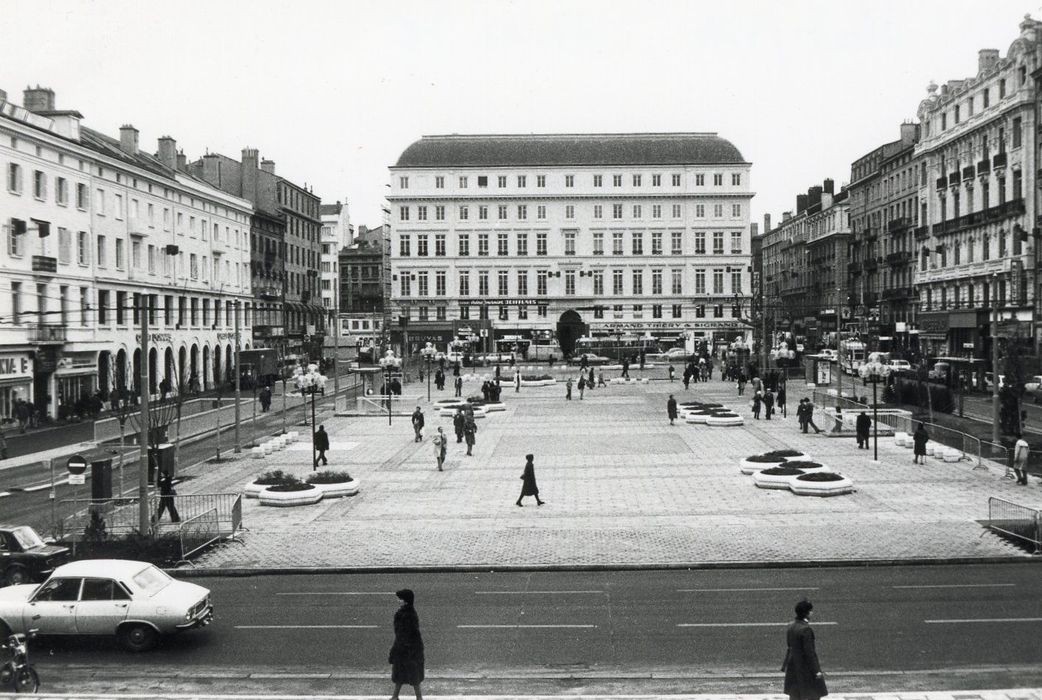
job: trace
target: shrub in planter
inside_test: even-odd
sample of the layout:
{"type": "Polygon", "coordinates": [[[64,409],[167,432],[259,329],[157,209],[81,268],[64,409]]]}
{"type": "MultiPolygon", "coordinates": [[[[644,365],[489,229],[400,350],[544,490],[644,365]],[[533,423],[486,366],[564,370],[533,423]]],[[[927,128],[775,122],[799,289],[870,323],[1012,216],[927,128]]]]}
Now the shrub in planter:
{"type": "Polygon", "coordinates": [[[149,562],[160,567],[174,567],[181,558],[181,545],[179,536],[175,533],[170,535],[145,536],[135,532],[127,535],[109,536],[99,540],[85,540],[73,543],[73,559],[125,559],[149,562]]]}
{"type": "Polygon", "coordinates": [[[317,485],[299,482],[294,484],[277,485],[265,488],[260,492],[258,497],[261,505],[281,507],[304,505],[309,505],[319,502],[323,496],[323,489],[317,485]]]}
{"type": "Polygon", "coordinates": [[[542,374],[540,375],[522,375],[522,381],[543,381],[555,379],[552,375],[546,374],[542,374]]]}
{"type": "Polygon", "coordinates": [[[788,489],[792,479],[804,473],[801,469],[785,466],[773,467],[754,473],[754,482],[757,487],[769,489],[788,489]]]}
{"type": "Polygon", "coordinates": [[[805,456],[804,453],[797,450],[787,449],[785,450],[777,450],[765,452],[762,456],[768,456],[786,458],[805,456]]]}
{"type": "Polygon", "coordinates": [[[772,465],[779,466],[786,460],[782,457],[771,456],[768,452],[763,454],[753,455],[741,460],[740,465],[740,471],[744,474],[749,475],[767,468],[771,468],[772,465]]]}
{"type": "Polygon", "coordinates": [[[258,497],[261,491],[267,488],[274,486],[300,484],[300,479],[294,475],[286,473],[281,470],[273,470],[264,473],[252,482],[246,485],[244,493],[247,498],[254,498],[258,497]]]}
{"type": "Polygon", "coordinates": [[[263,490],[272,493],[288,493],[312,490],[318,488],[315,484],[299,482],[295,483],[287,484],[280,484],[267,487],[263,490]]]}
{"type": "Polygon", "coordinates": [[[354,495],[358,492],[359,485],[357,480],[352,478],[347,472],[326,470],[308,475],[307,483],[316,485],[322,490],[324,498],[333,497],[340,497],[354,495]]]}
{"type": "Polygon", "coordinates": [[[816,472],[803,474],[797,477],[797,480],[804,482],[833,482],[845,479],[841,474],[830,472],[816,472]]]}
{"type": "Polygon", "coordinates": [[[305,481],[309,484],[322,484],[343,483],[353,481],[348,472],[324,470],[309,475],[305,481]]]}
{"type": "Polygon", "coordinates": [[[795,494],[803,496],[817,496],[822,497],[846,494],[854,490],[852,481],[840,474],[828,472],[819,472],[803,474],[794,478],[790,481],[789,487],[795,494]]]}
{"type": "Polygon", "coordinates": [[[823,464],[807,460],[789,460],[784,463],[785,467],[799,469],[805,472],[814,471],[828,471],[826,467],[823,464]]]}

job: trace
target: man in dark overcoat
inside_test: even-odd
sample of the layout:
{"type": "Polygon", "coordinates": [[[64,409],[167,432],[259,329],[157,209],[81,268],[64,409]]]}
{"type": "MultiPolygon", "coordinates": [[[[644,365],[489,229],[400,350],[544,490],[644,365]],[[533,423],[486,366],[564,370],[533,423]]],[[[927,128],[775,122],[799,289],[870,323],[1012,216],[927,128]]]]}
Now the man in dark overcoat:
{"type": "Polygon", "coordinates": [[[795,608],[796,618],[788,627],[786,635],[787,650],[782,669],[785,673],[784,690],[791,700],[817,700],[828,694],[816,652],[814,632],[809,623],[809,619],[813,606],[808,600],[798,602],[795,608]]]}
{"type": "Polygon", "coordinates": [[[465,420],[462,409],[458,408],[453,419],[454,432],[455,432],[457,439],[457,443],[462,443],[464,434],[464,428],[465,420]]]}
{"type": "Polygon", "coordinates": [[[534,496],[539,506],[546,503],[539,498],[539,491],[534,472],[534,455],[528,454],[526,457],[526,464],[520,478],[523,482],[521,493],[516,502],[517,507],[523,507],[521,500],[526,496],[534,496]]]}
{"type": "Polygon", "coordinates": [[[476,442],[476,436],[477,428],[475,420],[472,416],[468,415],[465,419],[464,426],[464,437],[467,447],[467,456],[472,456],[472,449],[476,442]]]}
{"type": "Polygon", "coordinates": [[[330,449],[330,444],[328,435],[324,429],[324,426],[320,425],[314,436],[314,447],[317,453],[315,464],[316,468],[320,459],[324,465],[328,465],[328,461],[325,453],[330,449]]]}
{"type": "Polygon", "coordinates": [[[670,425],[674,425],[674,422],[678,416],[677,402],[671,393],[667,401],[667,413],[670,425]]]}
{"type": "Polygon", "coordinates": [[[856,436],[859,449],[869,449],[869,439],[871,424],[871,419],[864,410],[856,417],[856,436]]]}

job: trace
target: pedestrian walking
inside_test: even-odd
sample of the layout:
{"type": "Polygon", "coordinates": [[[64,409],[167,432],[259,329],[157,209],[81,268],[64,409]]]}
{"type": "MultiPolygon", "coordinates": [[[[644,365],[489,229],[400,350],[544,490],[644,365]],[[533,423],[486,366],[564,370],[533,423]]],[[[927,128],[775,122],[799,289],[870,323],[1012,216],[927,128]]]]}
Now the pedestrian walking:
{"type": "Polygon", "coordinates": [[[1014,447],[1013,464],[1013,468],[1017,478],[1016,484],[1020,485],[1028,485],[1027,463],[1030,451],[1029,445],[1021,433],[1018,433],[1016,442],[1014,447]]]}
{"type": "Polygon", "coordinates": [[[739,372],[737,381],[738,391],[738,395],[740,396],[744,395],[744,392],[747,380],[744,372],[739,372]]]}
{"type": "Polygon", "coordinates": [[[453,376],[459,378],[461,373],[461,366],[458,360],[453,364],[453,376]]]}
{"type": "Polygon", "coordinates": [[[422,433],[425,423],[425,419],[420,407],[421,406],[417,406],[411,417],[412,426],[414,430],[414,442],[423,442],[422,433]]]}
{"type": "Polygon", "coordinates": [[[465,418],[461,408],[457,408],[453,421],[454,431],[457,438],[457,443],[462,443],[464,435],[464,430],[465,418]]]}
{"type": "Polygon", "coordinates": [[[754,418],[758,420],[760,419],[760,414],[762,406],[762,394],[757,391],[754,395],[752,401],[752,410],[754,418]]]}
{"type": "Polygon", "coordinates": [[[786,634],[787,649],[781,670],[785,673],[784,690],[790,700],[817,700],[829,694],[816,652],[814,632],[809,623],[813,608],[811,601],[803,600],[795,605],[796,619],[788,626],[786,634]]]}
{"type": "Polygon", "coordinates": [[[443,370],[440,367],[435,374],[435,382],[436,388],[440,391],[444,390],[445,382],[445,375],[443,370]]]}
{"type": "Polygon", "coordinates": [[[571,377],[568,377],[566,381],[566,400],[572,400],[572,387],[573,381],[571,377]]]}
{"type": "Polygon", "coordinates": [[[783,417],[787,417],[786,402],[786,387],[784,383],[779,386],[776,398],[776,402],[777,410],[780,411],[783,417]]]}
{"type": "Polygon", "coordinates": [[[598,386],[601,387],[606,387],[606,384],[603,371],[602,369],[598,374],[598,386]]]}
{"type": "Polygon", "coordinates": [[[315,467],[317,468],[319,459],[324,465],[328,465],[328,461],[325,453],[330,449],[330,444],[328,435],[324,429],[324,425],[320,425],[314,436],[314,447],[317,453],[315,461],[315,467]]]}
{"type": "Polygon", "coordinates": [[[628,379],[629,377],[629,361],[627,357],[622,360],[622,370],[621,377],[628,379]]]}
{"type": "Polygon", "coordinates": [[[176,492],[173,486],[173,480],[171,474],[166,470],[162,470],[157,481],[160,494],[160,503],[155,520],[158,524],[164,512],[169,512],[172,523],[180,522],[180,518],[176,508],[175,500],[176,492]]]}
{"type": "Polygon", "coordinates": [[[774,396],[769,387],[765,392],[763,398],[765,417],[766,420],[771,420],[774,410],[774,396]]]}
{"type": "Polygon", "coordinates": [[[857,441],[859,449],[869,449],[869,436],[871,425],[871,419],[864,410],[857,416],[855,424],[857,441]]]}
{"type": "Polygon", "coordinates": [[[594,390],[594,370],[591,366],[588,371],[588,376],[586,384],[587,384],[587,389],[594,390]]]}
{"type": "Polygon", "coordinates": [[[433,443],[437,466],[438,471],[443,471],[443,466],[447,452],[447,437],[444,433],[442,428],[439,426],[436,433],[433,438],[433,443]]]}
{"type": "Polygon", "coordinates": [[[259,396],[262,412],[269,412],[272,398],[271,389],[266,386],[262,388],[259,396]]]}
{"type": "Polygon", "coordinates": [[[797,418],[799,419],[801,428],[803,433],[808,433],[808,427],[814,427],[816,434],[822,431],[814,424],[813,417],[813,404],[808,398],[804,397],[800,401],[799,407],[797,409],[797,418]]]}
{"type": "Polygon", "coordinates": [[[402,685],[412,685],[417,700],[422,700],[421,684],[424,679],[424,647],[419,626],[419,619],[414,607],[414,592],[409,589],[401,589],[394,594],[399,598],[401,603],[393,618],[394,641],[389,653],[388,662],[392,667],[391,675],[394,686],[391,700],[399,700],[399,695],[402,685]]]}
{"type": "Polygon", "coordinates": [[[477,428],[475,420],[471,414],[465,417],[464,428],[464,437],[467,447],[467,456],[472,456],[472,449],[476,442],[476,436],[477,428]]]}
{"type": "Polygon", "coordinates": [[[462,395],[463,381],[462,377],[457,374],[454,381],[455,395],[457,397],[461,397],[462,395]]]}
{"type": "Polygon", "coordinates": [[[668,377],[670,382],[673,382],[675,379],[675,371],[674,367],[671,363],[668,368],[668,377]]]}
{"type": "Polygon", "coordinates": [[[913,463],[925,464],[926,449],[926,445],[929,439],[924,423],[920,423],[913,436],[913,463]]]}
{"type": "Polygon", "coordinates": [[[683,382],[685,390],[689,389],[691,378],[691,372],[690,365],[685,368],[683,376],[683,382]]]}
{"type": "Polygon", "coordinates": [[[580,359],[580,372],[585,372],[588,366],[588,358],[586,354],[583,354],[580,359]]]}
{"type": "Polygon", "coordinates": [[[581,401],[583,399],[586,386],[586,380],[585,375],[580,374],[580,377],[577,384],[580,398],[581,401]]]}
{"type": "Polygon", "coordinates": [[[521,378],[520,369],[515,371],[514,379],[515,393],[519,393],[521,385],[521,378]]]}
{"type": "Polygon", "coordinates": [[[522,500],[525,496],[535,496],[538,506],[542,505],[546,502],[539,499],[539,492],[534,471],[534,456],[531,454],[526,454],[526,462],[521,479],[523,483],[521,492],[516,502],[517,507],[523,507],[522,500]]]}
{"type": "Polygon", "coordinates": [[[677,402],[674,395],[670,394],[667,403],[667,415],[671,426],[674,425],[674,421],[678,418],[677,402]]]}

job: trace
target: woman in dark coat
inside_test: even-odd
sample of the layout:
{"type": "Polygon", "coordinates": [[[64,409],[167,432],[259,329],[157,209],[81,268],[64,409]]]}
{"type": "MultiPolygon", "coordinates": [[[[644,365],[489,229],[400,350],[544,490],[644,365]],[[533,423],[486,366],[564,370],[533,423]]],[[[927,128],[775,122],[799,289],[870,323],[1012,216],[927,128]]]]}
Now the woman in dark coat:
{"type": "Polygon", "coordinates": [[[677,403],[672,393],[667,401],[667,414],[670,424],[673,425],[678,416],[678,412],[677,403]]]}
{"type": "Polygon", "coordinates": [[[813,606],[810,601],[804,600],[795,605],[796,618],[788,627],[786,635],[787,643],[787,650],[782,669],[785,673],[784,690],[791,700],[816,700],[828,694],[824,679],[816,653],[814,633],[808,622],[813,606]]]}
{"type": "Polygon", "coordinates": [[[396,596],[401,600],[400,608],[395,613],[393,622],[395,637],[389,653],[388,661],[392,666],[392,679],[394,689],[391,700],[398,700],[401,687],[404,683],[413,686],[417,700],[423,700],[420,685],[424,678],[424,650],[418,617],[413,605],[415,593],[407,588],[396,592],[396,596]]]}
{"type": "Polygon", "coordinates": [[[926,448],[926,443],[930,439],[923,423],[920,424],[913,436],[913,463],[925,464],[926,448]],[[921,456],[922,461],[919,460],[921,456]]]}
{"type": "Polygon", "coordinates": [[[534,455],[528,454],[526,457],[526,464],[521,478],[523,482],[522,490],[516,502],[517,507],[522,507],[522,498],[526,496],[534,496],[539,506],[543,505],[546,502],[539,499],[539,493],[534,472],[534,455]]]}

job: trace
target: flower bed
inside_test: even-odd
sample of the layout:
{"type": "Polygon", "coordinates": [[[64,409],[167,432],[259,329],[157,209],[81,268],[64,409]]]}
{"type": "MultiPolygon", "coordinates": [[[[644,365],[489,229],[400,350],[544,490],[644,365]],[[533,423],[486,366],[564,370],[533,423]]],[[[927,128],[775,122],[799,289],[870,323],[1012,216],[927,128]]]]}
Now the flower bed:
{"type": "Polygon", "coordinates": [[[763,453],[764,455],[781,457],[786,459],[807,458],[806,454],[800,451],[791,449],[784,450],[776,450],[763,453]]]}
{"type": "Polygon", "coordinates": [[[755,485],[760,488],[773,489],[788,489],[792,480],[804,473],[802,470],[789,467],[782,466],[780,467],[774,467],[755,472],[753,475],[755,485]]]}
{"type": "Polygon", "coordinates": [[[298,483],[269,486],[261,490],[258,497],[261,505],[280,507],[287,507],[305,505],[311,505],[319,502],[323,496],[323,490],[314,484],[298,483]]]}
{"type": "Polygon", "coordinates": [[[829,468],[823,464],[807,460],[786,460],[784,464],[785,467],[799,469],[806,473],[811,473],[832,472],[829,468]]]}
{"type": "Polygon", "coordinates": [[[295,484],[299,484],[300,480],[296,476],[287,473],[281,470],[274,470],[264,473],[259,477],[245,486],[244,491],[244,495],[248,498],[257,498],[262,490],[272,486],[278,486],[295,484]]]}
{"type": "Polygon", "coordinates": [[[555,384],[557,380],[553,376],[546,374],[540,375],[521,375],[521,386],[526,386],[530,387],[537,386],[550,386],[555,384]]]}
{"type": "Polygon", "coordinates": [[[744,424],[744,419],[736,413],[714,413],[706,419],[707,425],[716,427],[739,426],[744,424]]]}
{"type": "Polygon", "coordinates": [[[773,466],[779,466],[786,461],[784,457],[770,455],[770,453],[764,453],[750,456],[740,461],[740,472],[746,475],[750,475],[773,466]]]}
{"type": "Polygon", "coordinates": [[[821,472],[817,473],[808,473],[795,477],[788,486],[793,493],[803,496],[817,496],[822,497],[840,495],[853,492],[854,488],[853,482],[840,474],[829,472],[821,472]]]}
{"type": "Polygon", "coordinates": [[[311,474],[307,478],[307,483],[317,486],[322,492],[322,498],[335,498],[356,495],[360,486],[358,480],[354,479],[346,472],[341,472],[325,470],[311,474]]]}

